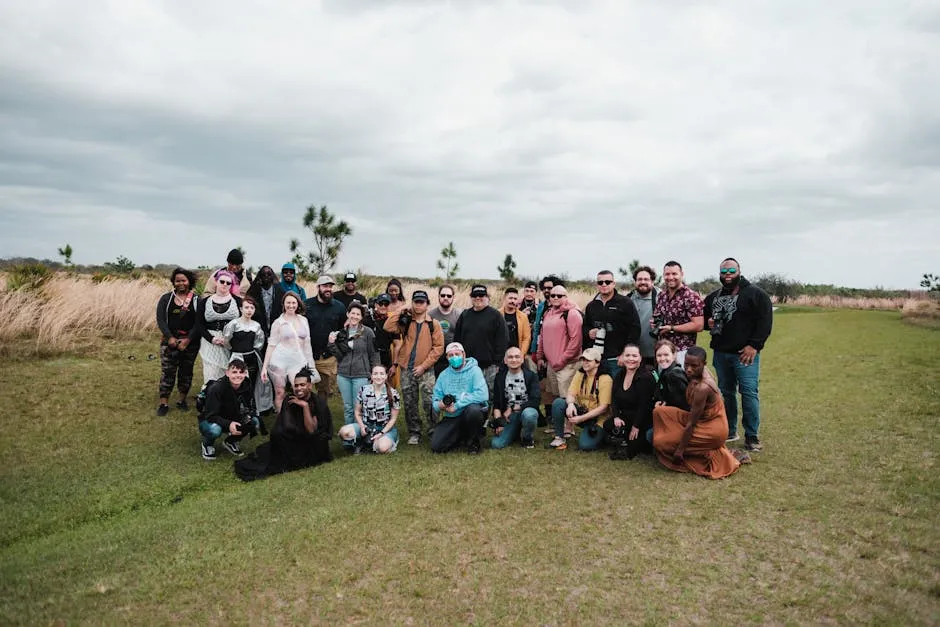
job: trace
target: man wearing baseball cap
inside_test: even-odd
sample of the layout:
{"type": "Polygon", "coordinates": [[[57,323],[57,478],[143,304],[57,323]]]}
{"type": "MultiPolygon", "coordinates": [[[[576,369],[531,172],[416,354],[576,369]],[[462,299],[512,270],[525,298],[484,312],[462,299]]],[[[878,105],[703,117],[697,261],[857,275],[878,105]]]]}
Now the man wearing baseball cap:
{"type": "Polygon", "coordinates": [[[399,372],[409,435],[408,444],[418,445],[421,437],[421,420],[419,412],[419,390],[428,426],[428,436],[432,435],[435,427],[431,401],[435,379],[433,365],[444,351],[444,336],[440,324],[436,324],[428,315],[429,296],[425,290],[415,290],[412,295],[411,306],[390,314],[383,327],[386,331],[399,334],[402,340],[398,350],[393,357],[393,368],[399,372]]]}
{"type": "Polygon", "coordinates": [[[508,330],[502,314],[490,305],[486,285],[479,284],[472,286],[470,294],[472,306],[462,312],[455,326],[454,340],[461,343],[468,358],[474,358],[484,375],[489,392],[491,405],[496,373],[508,347],[508,330]]]}
{"type": "Polygon", "coordinates": [[[334,281],[330,275],[322,275],[316,280],[317,295],[305,301],[305,315],[308,321],[310,332],[310,341],[316,369],[322,378],[317,385],[317,395],[324,401],[336,388],[338,366],[336,357],[327,350],[330,332],[342,330],[346,319],[347,308],[333,297],[334,281]]]}
{"type": "Polygon", "coordinates": [[[344,281],[343,290],[333,296],[335,299],[343,303],[347,310],[351,302],[355,301],[359,301],[364,307],[367,306],[367,298],[357,291],[357,277],[355,273],[350,272],[345,274],[344,281]]]}

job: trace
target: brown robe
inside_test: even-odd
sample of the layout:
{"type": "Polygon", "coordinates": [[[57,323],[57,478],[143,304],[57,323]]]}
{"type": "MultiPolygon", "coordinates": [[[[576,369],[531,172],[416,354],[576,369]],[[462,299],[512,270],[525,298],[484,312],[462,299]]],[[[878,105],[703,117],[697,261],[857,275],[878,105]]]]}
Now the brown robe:
{"type": "MultiPolygon", "coordinates": [[[[719,479],[732,475],[741,465],[724,444],[728,434],[728,424],[722,397],[714,383],[706,379],[705,383],[713,390],[703,414],[694,428],[690,439],[685,449],[683,461],[678,464],[674,463],[672,457],[682,438],[690,419],[690,412],[675,407],[665,406],[655,407],[653,411],[653,445],[662,464],[668,468],[682,472],[691,472],[712,479],[719,479]]],[[[686,398],[691,407],[694,387],[690,385],[686,392],[686,398]]]]}

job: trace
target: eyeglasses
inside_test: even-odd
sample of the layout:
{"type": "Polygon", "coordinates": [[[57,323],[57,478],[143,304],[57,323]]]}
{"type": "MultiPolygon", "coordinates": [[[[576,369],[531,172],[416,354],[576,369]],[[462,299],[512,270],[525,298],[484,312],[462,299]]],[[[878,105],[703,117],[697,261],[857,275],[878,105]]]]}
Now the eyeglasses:
{"type": "Polygon", "coordinates": [[[551,298],[561,298],[567,295],[563,294],[555,294],[553,293],[548,296],[551,298]]]}
{"type": "Polygon", "coordinates": [[[223,285],[232,285],[232,282],[228,280],[218,280],[217,283],[223,285]]]}
{"type": "Polygon", "coordinates": [[[737,268],[723,268],[725,269],[720,269],[720,273],[723,274],[733,274],[737,273],[737,268]]]}
{"type": "Polygon", "coordinates": [[[597,285],[609,285],[615,282],[612,280],[597,280],[597,285]]]}

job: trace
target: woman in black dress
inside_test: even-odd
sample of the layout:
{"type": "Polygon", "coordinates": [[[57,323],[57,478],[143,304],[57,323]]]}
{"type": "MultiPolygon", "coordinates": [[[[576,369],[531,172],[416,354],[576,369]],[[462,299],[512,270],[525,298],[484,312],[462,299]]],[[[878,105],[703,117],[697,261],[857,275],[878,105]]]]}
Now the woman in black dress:
{"type": "Polygon", "coordinates": [[[609,439],[620,445],[610,453],[610,459],[631,459],[641,452],[651,452],[651,447],[645,436],[652,425],[652,411],[654,400],[655,381],[651,372],[643,366],[639,346],[627,343],[617,362],[623,369],[614,380],[612,392],[612,417],[605,422],[604,427],[609,439]]]}

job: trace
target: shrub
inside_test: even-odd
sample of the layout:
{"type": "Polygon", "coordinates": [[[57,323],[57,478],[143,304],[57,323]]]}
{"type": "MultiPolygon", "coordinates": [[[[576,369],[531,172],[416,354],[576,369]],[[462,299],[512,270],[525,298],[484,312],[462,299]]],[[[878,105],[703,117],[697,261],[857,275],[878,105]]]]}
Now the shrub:
{"type": "Polygon", "coordinates": [[[47,266],[36,263],[27,263],[14,266],[9,273],[7,280],[7,288],[10,290],[39,290],[52,275],[52,272],[47,266]]]}

